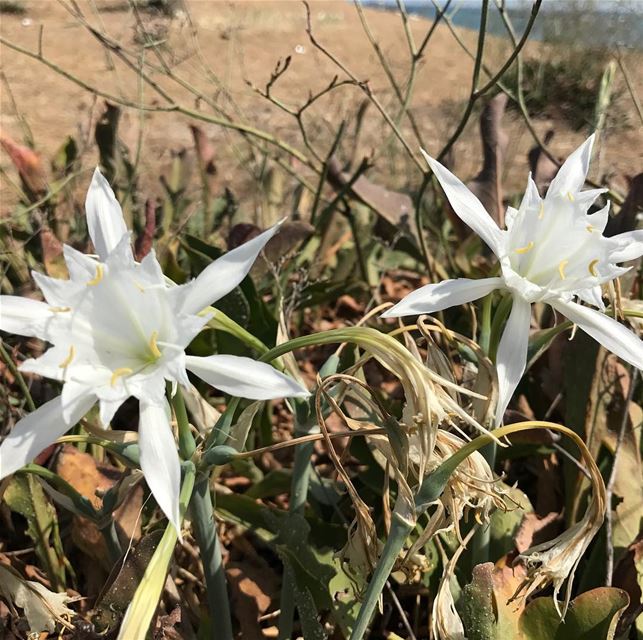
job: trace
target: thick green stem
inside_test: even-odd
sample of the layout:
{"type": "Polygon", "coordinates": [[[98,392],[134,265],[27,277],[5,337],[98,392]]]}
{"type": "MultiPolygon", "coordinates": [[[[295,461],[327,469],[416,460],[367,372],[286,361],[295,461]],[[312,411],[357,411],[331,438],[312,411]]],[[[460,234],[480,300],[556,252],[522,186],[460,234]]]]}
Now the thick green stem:
{"type": "Polygon", "coordinates": [[[190,460],[196,449],[196,444],[190,428],[186,408],[180,387],[171,399],[171,403],[175,412],[178,428],[179,450],[182,460],[190,460]]]}
{"type": "Polygon", "coordinates": [[[364,600],[359,612],[356,624],[349,640],[362,640],[370,622],[380,596],[397,558],[405,542],[413,527],[411,523],[394,514],[392,519],[390,532],[385,545],[366,592],[364,600]]]}
{"type": "Polygon", "coordinates": [[[110,518],[106,525],[100,529],[101,534],[106,544],[110,560],[114,565],[118,562],[122,555],[122,550],[115,526],[115,519],[110,518]]]}
{"type": "Polygon", "coordinates": [[[513,301],[513,295],[506,295],[498,305],[492,321],[491,328],[488,354],[491,360],[495,363],[496,354],[501,337],[504,324],[510,312],[513,301]]]}
{"type": "Polygon", "coordinates": [[[484,354],[489,355],[491,324],[491,310],[493,298],[493,294],[489,293],[483,300],[482,310],[481,327],[479,342],[480,346],[484,354]]]}
{"type": "Polygon", "coordinates": [[[214,509],[207,475],[199,474],[190,504],[194,528],[195,539],[199,547],[204,570],[212,636],[222,640],[233,640],[234,636],[233,632],[227,587],[221,552],[221,548],[214,522],[214,509]]]}

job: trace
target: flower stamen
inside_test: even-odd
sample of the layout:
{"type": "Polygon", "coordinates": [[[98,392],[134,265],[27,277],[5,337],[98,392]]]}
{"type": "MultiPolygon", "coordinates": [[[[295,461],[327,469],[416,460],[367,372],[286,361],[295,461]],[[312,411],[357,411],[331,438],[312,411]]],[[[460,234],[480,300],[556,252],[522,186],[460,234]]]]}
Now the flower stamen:
{"type": "Polygon", "coordinates": [[[586,227],[587,231],[590,233],[594,232],[596,229],[593,225],[589,224],[586,227]]]}
{"type": "Polygon", "coordinates": [[[566,194],[568,199],[573,203],[574,201],[574,197],[572,193],[570,192],[569,192],[566,194]]]}
{"type": "Polygon", "coordinates": [[[96,264],[96,276],[91,280],[87,282],[87,286],[94,286],[101,282],[103,278],[104,274],[104,269],[102,264],[96,264]]]}
{"type": "Polygon", "coordinates": [[[60,306],[56,307],[55,306],[53,307],[49,307],[49,309],[48,310],[54,313],[60,313],[67,312],[71,311],[71,307],[60,306]]]}
{"type": "Polygon", "coordinates": [[[599,262],[599,259],[594,259],[589,263],[588,268],[589,271],[592,276],[596,277],[599,275],[597,270],[596,267],[599,262]]]}
{"type": "Polygon", "coordinates": [[[565,274],[565,269],[569,262],[569,260],[564,260],[559,263],[558,270],[561,280],[565,280],[566,279],[565,274]]]}
{"type": "Polygon", "coordinates": [[[534,242],[530,241],[526,246],[515,249],[515,253],[518,254],[525,254],[531,250],[534,246],[534,242]]]}
{"type": "Polygon", "coordinates": [[[155,359],[161,358],[162,353],[158,347],[157,342],[158,335],[158,331],[153,331],[150,337],[149,344],[150,349],[155,359]]]}
{"type": "Polygon", "coordinates": [[[123,368],[118,368],[113,371],[110,381],[110,386],[114,387],[117,381],[120,377],[128,375],[134,372],[132,369],[127,367],[121,367],[123,368]]]}
{"type": "Polygon", "coordinates": [[[75,352],[75,348],[72,344],[69,349],[69,351],[68,355],[58,366],[62,369],[66,369],[74,359],[76,351],[75,352]]]}

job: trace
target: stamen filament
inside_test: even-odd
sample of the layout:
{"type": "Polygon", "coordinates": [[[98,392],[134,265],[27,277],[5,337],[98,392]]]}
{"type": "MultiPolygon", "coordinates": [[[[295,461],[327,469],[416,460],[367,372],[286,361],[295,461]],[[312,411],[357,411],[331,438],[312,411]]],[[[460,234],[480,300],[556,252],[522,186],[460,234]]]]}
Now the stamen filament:
{"type": "Polygon", "coordinates": [[[69,352],[67,357],[59,364],[59,368],[64,369],[66,369],[73,360],[75,356],[76,350],[75,352],[75,348],[72,344],[69,349],[69,352]]]}
{"type": "Polygon", "coordinates": [[[565,280],[565,274],[564,272],[565,268],[569,262],[569,260],[564,260],[559,263],[558,270],[561,280],[565,280]]]}
{"type": "Polygon", "coordinates": [[[157,359],[162,356],[162,352],[159,349],[157,343],[158,331],[153,331],[148,344],[153,355],[157,359]]]}
{"type": "Polygon", "coordinates": [[[540,204],[540,208],[538,216],[538,219],[543,219],[544,215],[544,201],[541,200],[540,204]]]}
{"type": "Polygon", "coordinates": [[[119,378],[133,373],[133,369],[126,367],[121,367],[123,368],[118,368],[113,371],[110,381],[110,385],[113,387],[116,383],[119,378]]]}
{"type": "Polygon", "coordinates": [[[599,259],[594,259],[589,263],[588,268],[589,271],[592,276],[596,277],[599,275],[597,270],[596,267],[599,262],[599,259]]]}
{"type": "Polygon", "coordinates": [[[525,254],[531,250],[534,246],[534,242],[530,241],[526,246],[515,249],[515,253],[518,254],[525,254]]]}
{"type": "Polygon", "coordinates": [[[87,286],[94,286],[101,282],[103,278],[104,274],[104,269],[102,264],[96,264],[96,276],[91,280],[87,282],[87,286]]]}

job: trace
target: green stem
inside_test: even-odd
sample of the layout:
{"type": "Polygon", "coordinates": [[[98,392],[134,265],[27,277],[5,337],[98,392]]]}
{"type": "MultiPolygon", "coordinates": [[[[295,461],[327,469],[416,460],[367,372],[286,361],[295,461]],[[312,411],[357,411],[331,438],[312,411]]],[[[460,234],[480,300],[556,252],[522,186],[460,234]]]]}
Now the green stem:
{"type": "Polygon", "coordinates": [[[221,547],[214,522],[214,510],[209,485],[209,479],[207,475],[199,474],[190,504],[194,526],[194,535],[199,548],[203,563],[212,636],[222,640],[230,640],[234,639],[225,573],[222,560],[221,547]]]}
{"type": "Polygon", "coordinates": [[[512,295],[505,295],[499,304],[493,317],[491,328],[488,354],[491,360],[495,363],[496,354],[501,337],[504,324],[510,312],[513,301],[512,295]]]}
{"type": "MultiPolygon", "coordinates": [[[[179,452],[183,460],[190,460],[196,451],[196,443],[191,431],[183,396],[180,388],[178,388],[174,396],[170,398],[175,414],[177,420],[179,441],[179,452]]],[[[172,393],[168,388],[168,394],[172,393]]]]}
{"type": "Polygon", "coordinates": [[[490,293],[483,299],[481,329],[480,333],[479,344],[483,352],[487,355],[489,354],[491,323],[491,311],[493,298],[493,294],[490,293]]]}
{"type": "Polygon", "coordinates": [[[408,536],[413,529],[413,525],[409,522],[404,520],[394,513],[392,519],[390,532],[379,560],[366,592],[364,600],[359,612],[355,626],[349,640],[362,640],[370,622],[381,593],[389,577],[395,562],[408,536]]]}

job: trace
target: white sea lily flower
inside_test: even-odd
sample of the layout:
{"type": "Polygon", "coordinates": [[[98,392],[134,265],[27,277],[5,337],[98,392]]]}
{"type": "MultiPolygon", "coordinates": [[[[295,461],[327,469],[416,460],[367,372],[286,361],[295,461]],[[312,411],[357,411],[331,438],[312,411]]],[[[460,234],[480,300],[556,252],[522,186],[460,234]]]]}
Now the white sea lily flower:
{"type": "Polygon", "coordinates": [[[508,208],[506,216],[506,230],[500,229],[473,193],[445,167],[423,152],[456,214],[479,235],[500,260],[501,276],[475,280],[463,278],[426,285],[413,292],[383,314],[386,318],[431,313],[478,299],[498,289],[507,290],[513,297],[512,309],[497,351],[499,395],[495,424],[501,423],[506,407],[525,370],[531,314],[531,303],[542,302],[549,304],[608,349],[637,368],[643,369],[643,342],[631,331],[603,313],[577,303],[574,298],[604,310],[600,287],[628,270],[616,265],[643,256],[643,230],[632,231],[609,238],[602,235],[608,220],[609,204],[596,213],[588,214],[588,208],[605,189],[581,190],[587,175],[594,139],[594,134],[569,156],[548,188],[545,198],[541,198],[533,179],[529,178],[526,192],[518,209],[508,208]]]}
{"type": "Polygon", "coordinates": [[[156,501],[178,531],[180,527],[179,514],[180,462],[170,423],[170,409],[165,396],[166,382],[190,388],[186,369],[228,394],[254,399],[305,396],[309,393],[298,383],[267,364],[232,355],[188,356],[184,350],[211,317],[200,312],[240,284],[268,240],[279,230],[277,225],[211,263],[196,279],[178,287],[165,278],[153,250],[138,264],[131,251],[130,238],[118,203],[106,179],[96,170],[86,199],[87,226],[99,259],[64,246],[64,253],[70,280],[53,279],[34,271],[33,276],[46,302],[14,296],[0,296],[0,330],[40,338],[52,344],[40,358],[25,360],[20,370],[63,382],[61,394],[18,422],[0,446],[0,479],[18,470],[80,420],[95,403],[100,403],[100,420],[106,427],[121,404],[132,395],[140,401],[139,438],[141,467],[156,501]]]}

